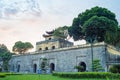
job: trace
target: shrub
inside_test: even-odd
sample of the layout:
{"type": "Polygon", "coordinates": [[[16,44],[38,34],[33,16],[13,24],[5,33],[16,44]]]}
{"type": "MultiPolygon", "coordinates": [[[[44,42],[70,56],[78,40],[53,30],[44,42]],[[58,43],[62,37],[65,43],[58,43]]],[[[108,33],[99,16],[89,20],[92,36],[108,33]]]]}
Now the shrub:
{"type": "Polygon", "coordinates": [[[2,78],[6,76],[7,75],[1,74],[0,73],[0,78],[2,78]]]}
{"type": "Polygon", "coordinates": [[[75,66],[74,68],[78,70],[78,72],[82,72],[83,66],[75,66]]]}
{"type": "Polygon", "coordinates": [[[21,75],[23,74],[15,73],[0,73],[0,78],[1,78],[11,75],[21,75]]]}
{"type": "Polygon", "coordinates": [[[93,62],[94,70],[95,72],[102,71],[104,70],[101,65],[100,62],[100,60],[94,60],[93,62]]]}
{"type": "Polygon", "coordinates": [[[109,70],[110,72],[115,73],[120,73],[120,65],[112,65],[109,70]]]}
{"type": "Polygon", "coordinates": [[[57,76],[65,78],[94,78],[105,79],[106,77],[111,78],[118,78],[119,79],[120,78],[120,74],[116,74],[118,75],[112,73],[102,72],[85,72],[71,73],[58,73],[54,72],[53,75],[53,76],[57,76]]]}

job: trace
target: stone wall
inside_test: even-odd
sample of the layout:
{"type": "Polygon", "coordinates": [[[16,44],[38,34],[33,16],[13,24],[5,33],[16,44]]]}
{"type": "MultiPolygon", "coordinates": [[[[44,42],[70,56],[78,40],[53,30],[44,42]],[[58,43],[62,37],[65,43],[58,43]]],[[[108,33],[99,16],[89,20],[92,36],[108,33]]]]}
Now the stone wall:
{"type": "MultiPolygon", "coordinates": [[[[89,44],[85,45],[77,46],[62,48],[61,48],[53,50],[43,51],[38,51],[36,52],[23,55],[19,55],[13,56],[11,60],[10,61],[10,66],[11,66],[10,70],[16,72],[34,72],[34,70],[36,70],[37,71],[40,67],[41,63],[41,59],[43,58],[47,58],[48,60],[48,61],[49,66],[52,62],[53,63],[55,67],[55,71],[60,72],[73,72],[75,71],[74,66],[79,65],[80,62],[84,62],[86,65],[86,71],[91,71],[92,56],[90,55],[92,54],[91,51],[91,45],[89,44]],[[35,64],[37,65],[35,69],[35,64]]],[[[106,71],[106,59],[105,57],[106,51],[105,49],[106,47],[104,43],[100,43],[98,44],[94,44],[93,47],[93,56],[94,60],[99,59],[102,66],[106,71]]]]}

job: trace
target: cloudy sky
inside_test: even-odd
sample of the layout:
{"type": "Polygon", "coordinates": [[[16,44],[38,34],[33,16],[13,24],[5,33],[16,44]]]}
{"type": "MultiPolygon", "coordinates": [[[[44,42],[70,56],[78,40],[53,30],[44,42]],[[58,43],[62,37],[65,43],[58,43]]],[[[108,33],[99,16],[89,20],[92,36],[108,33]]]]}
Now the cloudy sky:
{"type": "Polygon", "coordinates": [[[61,26],[68,25],[68,26],[72,24],[72,21],[75,16],[76,18],[78,14],[86,10],[96,6],[104,7],[110,10],[116,14],[116,17],[119,23],[120,23],[120,4],[119,6],[120,0],[0,0],[0,44],[5,44],[11,51],[12,47],[16,41],[31,42],[34,46],[35,47],[36,42],[39,41],[44,40],[41,35],[45,33],[45,31],[49,31],[61,26]]]}

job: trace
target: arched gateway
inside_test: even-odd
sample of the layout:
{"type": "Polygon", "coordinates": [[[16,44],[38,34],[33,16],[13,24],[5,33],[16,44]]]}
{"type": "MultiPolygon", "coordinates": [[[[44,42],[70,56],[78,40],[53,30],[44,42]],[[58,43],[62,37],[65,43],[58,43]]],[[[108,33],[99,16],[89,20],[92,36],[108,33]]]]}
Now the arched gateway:
{"type": "Polygon", "coordinates": [[[87,71],[86,70],[86,66],[85,62],[81,62],[80,61],[79,66],[82,66],[81,72],[87,71]]]}
{"type": "Polygon", "coordinates": [[[34,64],[33,67],[33,72],[36,73],[37,69],[37,64],[34,64]]]}
{"type": "Polygon", "coordinates": [[[20,65],[18,65],[17,68],[17,72],[20,72],[20,65]]]}
{"type": "Polygon", "coordinates": [[[55,66],[54,63],[51,63],[50,66],[50,71],[51,73],[55,70],[55,66]]]}

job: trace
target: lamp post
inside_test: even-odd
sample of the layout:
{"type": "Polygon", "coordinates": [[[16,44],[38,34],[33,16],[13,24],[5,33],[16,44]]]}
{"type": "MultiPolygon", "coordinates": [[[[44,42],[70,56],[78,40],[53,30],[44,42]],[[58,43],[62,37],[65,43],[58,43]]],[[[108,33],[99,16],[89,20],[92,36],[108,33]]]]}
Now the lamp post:
{"type": "Polygon", "coordinates": [[[93,43],[91,43],[91,54],[92,66],[92,71],[94,71],[94,67],[93,60],[93,43]]]}
{"type": "Polygon", "coordinates": [[[94,73],[94,69],[93,58],[93,37],[90,38],[91,48],[91,58],[92,70],[94,73]]]}

